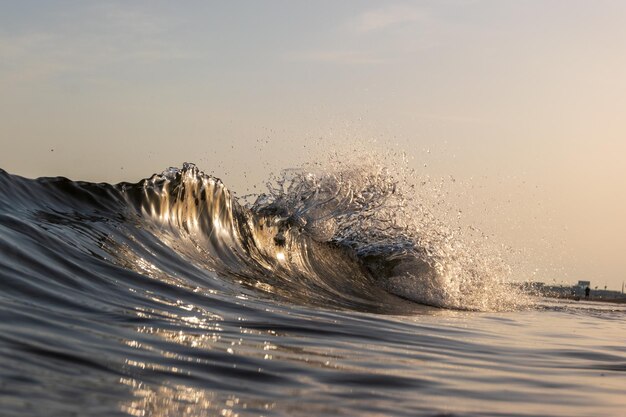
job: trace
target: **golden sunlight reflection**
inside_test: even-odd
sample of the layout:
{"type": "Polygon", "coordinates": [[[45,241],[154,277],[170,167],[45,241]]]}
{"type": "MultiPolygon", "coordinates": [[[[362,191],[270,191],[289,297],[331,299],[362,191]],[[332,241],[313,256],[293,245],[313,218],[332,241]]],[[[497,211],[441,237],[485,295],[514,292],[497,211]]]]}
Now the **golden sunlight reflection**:
{"type": "MultiPolygon", "coordinates": [[[[196,168],[185,171],[178,172],[183,174],[181,178],[175,179],[157,176],[145,185],[144,189],[145,199],[142,210],[146,215],[158,221],[159,232],[167,232],[167,225],[174,228],[170,231],[176,235],[180,230],[196,238],[216,235],[221,239],[227,239],[233,232],[232,204],[230,194],[222,183],[211,178],[207,179],[196,168]]],[[[177,236],[173,241],[177,241],[177,236]]]]}
{"type": "Polygon", "coordinates": [[[163,417],[167,416],[194,417],[214,416],[233,417],[239,416],[239,412],[254,410],[258,412],[269,411],[275,407],[275,403],[257,399],[243,399],[242,397],[230,394],[223,394],[208,390],[179,384],[154,386],[132,378],[120,378],[120,384],[129,387],[133,393],[133,398],[120,403],[120,410],[132,416],[142,416],[163,417]]]}
{"type": "MultiPolygon", "coordinates": [[[[134,416],[152,416],[156,417],[173,416],[191,417],[216,416],[261,415],[277,407],[278,403],[260,398],[246,397],[177,383],[165,382],[161,385],[142,381],[136,371],[131,371],[131,376],[119,378],[119,383],[130,389],[132,397],[120,403],[119,407],[122,412],[134,416]]],[[[140,334],[152,334],[170,342],[203,350],[220,350],[230,355],[242,355],[246,357],[256,357],[265,361],[280,360],[318,368],[337,368],[337,360],[341,357],[313,348],[307,349],[276,343],[276,338],[281,336],[272,330],[262,331],[239,326],[240,338],[233,334],[220,335],[223,329],[216,327],[214,332],[193,333],[145,326],[137,329],[140,334]]],[[[188,365],[189,358],[172,352],[162,350],[148,343],[135,340],[126,340],[125,345],[158,354],[166,358],[182,360],[180,366],[163,365],[152,361],[129,358],[125,360],[126,367],[136,369],[140,374],[144,372],[171,373],[178,374],[183,378],[194,375],[194,367],[188,365]]],[[[196,323],[196,318],[180,317],[187,323],[196,323]]],[[[258,368],[257,372],[267,372],[262,368],[258,368]]]]}

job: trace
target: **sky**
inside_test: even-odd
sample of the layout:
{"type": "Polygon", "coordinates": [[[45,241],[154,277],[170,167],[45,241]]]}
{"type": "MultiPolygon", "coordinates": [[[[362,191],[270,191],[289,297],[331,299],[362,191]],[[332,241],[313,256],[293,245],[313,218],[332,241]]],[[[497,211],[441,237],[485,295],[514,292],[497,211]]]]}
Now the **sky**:
{"type": "Polygon", "coordinates": [[[159,1],[0,1],[0,168],[26,177],[59,176],[101,182],[135,181],[187,161],[223,179],[230,189],[244,193],[265,182],[271,172],[300,165],[314,157],[316,148],[332,149],[375,141],[380,146],[404,152],[420,176],[454,179],[449,198],[464,214],[464,221],[486,230],[495,241],[513,249],[524,276],[548,282],[592,281],[592,286],[620,289],[626,277],[626,73],[626,2],[620,1],[314,1],[190,1],[182,3],[159,1]]]}

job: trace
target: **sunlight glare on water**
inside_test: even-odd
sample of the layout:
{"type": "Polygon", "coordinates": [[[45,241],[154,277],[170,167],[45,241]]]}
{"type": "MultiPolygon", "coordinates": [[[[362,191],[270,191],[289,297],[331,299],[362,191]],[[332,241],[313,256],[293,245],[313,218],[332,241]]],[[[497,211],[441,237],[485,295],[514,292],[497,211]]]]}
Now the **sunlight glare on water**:
{"type": "Polygon", "coordinates": [[[338,416],[618,416],[626,407],[623,384],[626,361],[625,307],[595,302],[557,302],[533,298],[507,283],[510,271],[497,252],[473,241],[471,234],[438,220],[435,208],[412,187],[415,177],[403,174],[402,165],[387,168],[364,158],[356,165],[341,159],[325,166],[305,167],[276,175],[267,193],[242,206],[221,183],[189,164],[133,184],[110,185],[73,182],[62,178],[31,180],[0,173],[0,258],[0,401],[3,415],[21,417],[34,415],[65,416],[74,414],[152,416],[338,416]]]}

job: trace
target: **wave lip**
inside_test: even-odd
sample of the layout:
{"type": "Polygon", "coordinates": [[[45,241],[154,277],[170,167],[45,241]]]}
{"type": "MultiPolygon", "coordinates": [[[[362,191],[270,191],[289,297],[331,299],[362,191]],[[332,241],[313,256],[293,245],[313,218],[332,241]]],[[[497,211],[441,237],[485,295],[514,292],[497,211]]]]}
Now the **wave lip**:
{"type": "MultiPolygon", "coordinates": [[[[172,168],[135,183],[121,183],[116,185],[75,182],[65,178],[41,178],[33,181],[0,172],[0,186],[7,196],[6,211],[19,218],[18,233],[36,226],[43,240],[49,233],[93,256],[97,256],[116,266],[169,283],[225,288],[234,293],[243,286],[255,294],[291,303],[397,314],[411,313],[416,307],[412,302],[438,307],[477,310],[511,308],[510,298],[504,297],[510,290],[472,264],[465,265],[462,251],[436,225],[415,217],[426,212],[422,207],[416,207],[399,180],[386,169],[379,166],[355,166],[323,171],[287,170],[253,204],[241,205],[219,178],[205,174],[194,165],[186,163],[180,168],[172,168]]],[[[60,252],[39,254],[45,259],[64,255],[60,252]]]]}
{"type": "Polygon", "coordinates": [[[432,306],[468,310],[503,310],[514,309],[528,305],[529,299],[505,283],[508,267],[496,255],[478,251],[476,245],[469,246],[436,217],[428,207],[416,197],[410,178],[401,170],[395,172],[375,162],[350,165],[337,162],[333,168],[322,170],[286,170],[270,185],[267,193],[260,195],[252,206],[255,213],[268,214],[279,219],[284,228],[295,229],[318,240],[332,243],[350,250],[373,278],[374,285],[390,293],[411,301],[432,306]]]}

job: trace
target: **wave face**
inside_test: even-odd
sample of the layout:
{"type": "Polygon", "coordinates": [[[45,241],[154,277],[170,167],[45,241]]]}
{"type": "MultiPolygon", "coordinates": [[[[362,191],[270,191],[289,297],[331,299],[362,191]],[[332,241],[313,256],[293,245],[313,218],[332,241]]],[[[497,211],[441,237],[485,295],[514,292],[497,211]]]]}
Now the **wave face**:
{"type": "MultiPolygon", "coordinates": [[[[224,416],[247,415],[436,415],[452,412],[451,399],[485,415],[535,415],[506,406],[512,401],[536,405],[537,415],[590,415],[590,409],[581,407],[581,394],[595,415],[609,415],[621,406],[610,394],[623,388],[607,379],[577,379],[576,367],[609,373],[623,372],[623,348],[601,338],[620,329],[624,311],[601,311],[593,328],[599,331],[587,342],[593,351],[563,350],[563,340],[547,340],[542,352],[516,342],[525,331],[530,340],[543,332],[544,322],[525,315],[524,299],[501,281],[502,265],[456,238],[413,194],[403,177],[375,164],[336,166],[333,170],[289,169],[270,181],[268,191],[245,204],[234,197],[219,179],[206,175],[189,163],[135,183],[101,184],[71,181],[65,178],[26,179],[0,172],[0,414],[9,416],[66,415],[224,416]],[[572,371],[562,370],[546,382],[545,364],[566,362],[572,371]],[[552,414],[545,411],[555,396],[564,400],[552,414]],[[546,396],[532,387],[552,387],[556,395],[546,396]],[[503,378],[509,378],[505,396],[501,393],[503,378]],[[519,358],[529,358],[524,368],[519,358]]],[[[562,328],[577,328],[590,319],[549,310],[562,328]]]]}
{"type": "MultiPolygon", "coordinates": [[[[397,181],[384,168],[368,166],[318,173],[302,170],[286,170],[253,204],[241,205],[219,179],[203,174],[194,164],[185,164],[182,169],[173,168],[135,184],[123,183],[115,185],[74,182],[64,178],[44,178],[32,181],[2,172],[2,223],[7,232],[3,237],[3,250],[22,260],[21,265],[40,265],[30,272],[34,281],[47,279],[40,275],[52,267],[60,285],[87,285],[77,278],[83,273],[96,275],[89,285],[111,286],[111,270],[122,271],[121,276],[148,276],[158,283],[236,293],[244,288],[254,295],[299,304],[391,314],[410,314],[416,303],[439,307],[473,310],[499,310],[519,307],[519,297],[510,296],[511,289],[493,275],[497,268],[479,270],[475,261],[464,250],[422,206],[412,206],[397,181]],[[473,263],[458,262],[471,258],[473,263]]],[[[108,292],[92,292],[99,302],[108,292]]]]}

